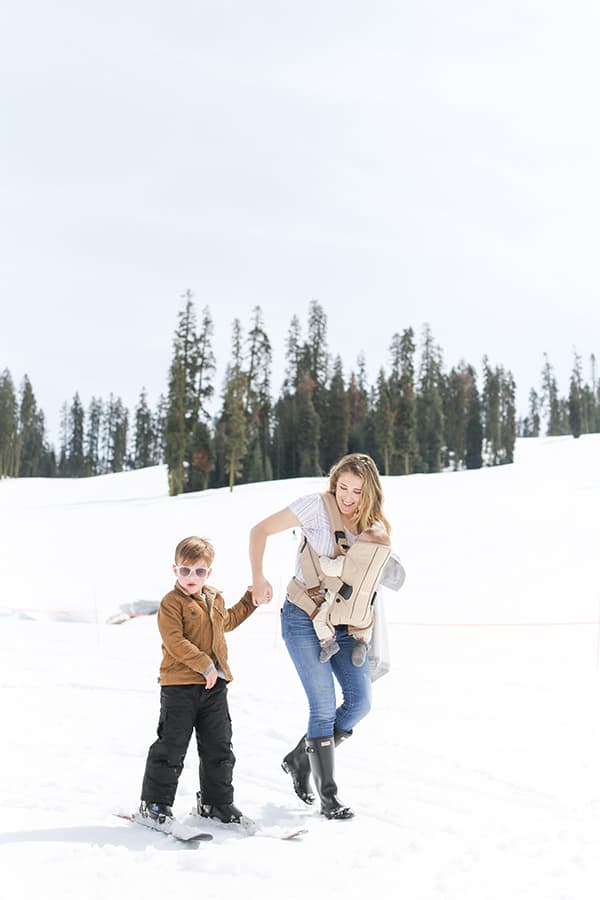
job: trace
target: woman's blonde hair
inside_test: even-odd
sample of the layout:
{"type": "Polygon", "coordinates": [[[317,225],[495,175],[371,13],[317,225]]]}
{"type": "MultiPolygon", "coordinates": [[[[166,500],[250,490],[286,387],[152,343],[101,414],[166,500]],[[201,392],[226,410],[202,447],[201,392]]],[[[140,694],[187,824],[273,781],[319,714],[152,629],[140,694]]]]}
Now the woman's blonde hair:
{"type": "Polygon", "coordinates": [[[391,526],[383,511],[383,491],[377,466],[371,457],[365,454],[357,453],[344,455],[329,471],[329,492],[335,495],[339,478],[345,472],[350,472],[360,478],[363,482],[361,495],[357,510],[353,519],[359,533],[376,523],[381,524],[390,535],[391,533],[391,526]]]}

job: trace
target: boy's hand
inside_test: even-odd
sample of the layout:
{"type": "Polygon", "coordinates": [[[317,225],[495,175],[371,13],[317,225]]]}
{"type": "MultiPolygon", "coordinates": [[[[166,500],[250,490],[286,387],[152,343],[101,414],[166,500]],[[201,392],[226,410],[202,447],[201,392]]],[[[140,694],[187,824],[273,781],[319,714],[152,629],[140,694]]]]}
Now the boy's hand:
{"type": "Polygon", "coordinates": [[[254,585],[248,586],[248,591],[252,593],[252,598],[253,602],[256,607],[260,605],[268,603],[272,600],[273,594],[273,590],[271,584],[265,579],[263,578],[256,581],[254,585]]]}
{"type": "Polygon", "coordinates": [[[218,677],[216,667],[213,665],[205,675],[206,681],[205,689],[211,689],[215,684],[218,677]]]}

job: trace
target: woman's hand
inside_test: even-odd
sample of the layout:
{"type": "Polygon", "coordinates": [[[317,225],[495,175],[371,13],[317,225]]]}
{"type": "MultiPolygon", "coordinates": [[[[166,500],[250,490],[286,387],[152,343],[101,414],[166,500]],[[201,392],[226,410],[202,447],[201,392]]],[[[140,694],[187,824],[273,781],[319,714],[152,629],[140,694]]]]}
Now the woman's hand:
{"type": "Polygon", "coordinates": [[[273,597],[273,590],[271,584],[263,577],[257,579],[253,585],[248,588],[251,592],[254,605],[257,606],[269,603],[273,597]]]}

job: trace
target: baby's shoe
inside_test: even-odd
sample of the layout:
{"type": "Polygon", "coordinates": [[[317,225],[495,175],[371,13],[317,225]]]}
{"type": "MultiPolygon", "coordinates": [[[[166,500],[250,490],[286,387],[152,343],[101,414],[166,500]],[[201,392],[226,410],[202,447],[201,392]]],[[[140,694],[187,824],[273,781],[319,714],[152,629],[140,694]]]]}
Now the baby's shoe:
{"type": "Polygon", "coordinates": [[[352,650],[351,657],[352,664],[356,667],[361,667],[364,663],[366,659],[368,651],[368,646],[366,642],[357,638],[355,641],[355,645],[352,650]]]}
{"type": "Polygon", "coordinates": [[[324,663],[328,661],[333,655],[339,651],[339,645],[335,639],[336,638],[331,638],[331,639],[322,644],[321,643],[321,647],[319,657],[321,662],[324,663]]]}

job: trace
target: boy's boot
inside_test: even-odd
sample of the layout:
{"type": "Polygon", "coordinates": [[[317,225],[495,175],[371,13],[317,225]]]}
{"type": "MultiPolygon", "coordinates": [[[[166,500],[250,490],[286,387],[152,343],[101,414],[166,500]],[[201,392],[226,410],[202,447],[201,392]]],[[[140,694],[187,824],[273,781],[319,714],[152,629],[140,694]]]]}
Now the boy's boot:
{"type": "Polygon", "coordinates": [[[214,818],[226,824],[239,824],[249,820],[242,813],[233,803],[224,803],[220,805],[202,803],[198,796],[197,810],[199,815],[206,818],[214,818]]]}
{"type": "Polygon", "coordinates": [[[334,769],[335,749],[334,736],[311,739],[306,741],[311,770],[316,787],[321,800],[321,813],[330,819],[347,819],[354,816],[354,812],[348,807],[343,805],[337,798],[337,786],[334,779],[334,769]]]}
{"type": "Polygon", "coordinates": [[[143,819],[149,819],[159,825],[163,825],[173,820],[173,814],[171,806],[164,804],[152,803],[154,802],[141,801],[140,807],[138,813],[143,819]]]}
{"type": "Polygon", "coordinates": [[[315,799],[310,786],[310,765],[306,748],[306,734],[300,740],[294,749],[287,754],[282,761],[282,769],[287,773],[291,775],[294,789],[298,797],[305,803],[311,805],[315,799]]]}
{"type": "Polygon", "coordinates": [[[235,806],[233,802],[225,802],[218,804],[203,803],[201,791],[198,791],[196,795],[196,805],[192,810],[192,814],[201,816],[205,818],[210,818],[215,819],[225,824],[235,824],[241,826],[250,833],[254,833],[257,828],[256,823],[252,819],[245,815],[235,806]]]}

